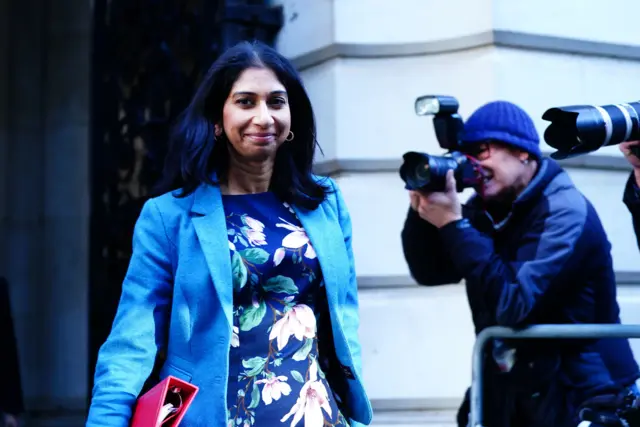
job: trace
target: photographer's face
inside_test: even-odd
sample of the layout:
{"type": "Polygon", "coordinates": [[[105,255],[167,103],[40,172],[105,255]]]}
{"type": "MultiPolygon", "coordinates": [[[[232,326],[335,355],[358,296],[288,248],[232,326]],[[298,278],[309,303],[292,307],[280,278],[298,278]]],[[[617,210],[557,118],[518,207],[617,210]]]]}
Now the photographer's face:
{"type": "Polygon", "coordinates": [[[480,195],[486,200],[500,201],[513,199],[522,190],[523,182],[522,178],[526,173],[526,167],[525,162],[529,155],[528,153],[515,150],[498,143],[491,142],[477,144],[472,149],[467,151],[468,154],[477,159],[484,170],[485,174],[484,188],[480,195]]]}

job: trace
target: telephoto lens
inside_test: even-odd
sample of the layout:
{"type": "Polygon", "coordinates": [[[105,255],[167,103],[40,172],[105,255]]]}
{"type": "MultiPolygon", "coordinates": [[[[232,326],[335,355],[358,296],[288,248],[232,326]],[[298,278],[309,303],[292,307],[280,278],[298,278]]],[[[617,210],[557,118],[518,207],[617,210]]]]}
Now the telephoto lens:
{"type": "Polygon", "coordinates": [[[631,103],[615,104],[602,106],[582,105],[555,107],[548,110],[543,114],[542,118],[551,122],[544,134],[544,138],[548,145],[558,150],[550,155],[554,159],[565,159],[596,151],[603,147],[640,139],[640,102],[629,102],[631,103]]]}

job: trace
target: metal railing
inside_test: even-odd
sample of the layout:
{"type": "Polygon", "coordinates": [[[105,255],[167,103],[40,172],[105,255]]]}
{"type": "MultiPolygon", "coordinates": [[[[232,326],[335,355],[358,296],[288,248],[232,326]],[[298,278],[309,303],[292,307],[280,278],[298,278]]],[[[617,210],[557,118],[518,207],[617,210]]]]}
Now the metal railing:
{"type": "Polygon", "coordinates": [[[583,339],[606,338],[640,338],[640,325],[602,324],[566,324],[564,325],[536,325],[520,330],[497,326],[485,329],[478,335],[473,349],[472,372],[472,380],[470,400],[470,418],[472,427],[483,427],[483,403],[482,399],[483,381],[483,358],[485,347],[489,341],[495,339],[583,339]]]}

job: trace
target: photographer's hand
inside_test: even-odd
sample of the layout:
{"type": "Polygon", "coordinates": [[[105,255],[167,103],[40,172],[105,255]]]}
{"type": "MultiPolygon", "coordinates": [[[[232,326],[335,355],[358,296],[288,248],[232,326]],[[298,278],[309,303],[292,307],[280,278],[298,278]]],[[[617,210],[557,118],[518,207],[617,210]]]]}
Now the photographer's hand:
{"type": "Polygon", "coordinates": [[[452,169],[447,172],[447,184],[445,192],[423,193],[416,191],[410,191],[410,200],[412,208],[417,211],[421,218],[427,221],[437,227],[440,228],[456,220],[462,219],[462,209],[456,188],[456,183],[452,169]]]}
{"type": "Polygon", "coordinates": [[[631,153],[631,147],[640,146],[640,141],[630,141],[619,144],[620,151],[625,155],[625,157],[634,168],[634,174],[636,182],[636,186],[640,187],[640,158],[631,153]]]}

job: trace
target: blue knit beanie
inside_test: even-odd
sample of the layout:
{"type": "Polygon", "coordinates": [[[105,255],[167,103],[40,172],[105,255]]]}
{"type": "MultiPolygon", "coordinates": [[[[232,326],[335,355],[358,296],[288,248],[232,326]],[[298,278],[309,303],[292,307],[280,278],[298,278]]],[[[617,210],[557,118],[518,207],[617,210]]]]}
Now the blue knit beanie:
{"type": "Polygon", "coordinates": [[[476,110],[465,123],[461,139],[462,144],[476,143],[488,140],[494,140],[527,152],[539,159],[541,155],[539,144],[539,137],[532,119],[523,109],[512,103],[505,101],[495,101],[486,104],[476,110]]]}

